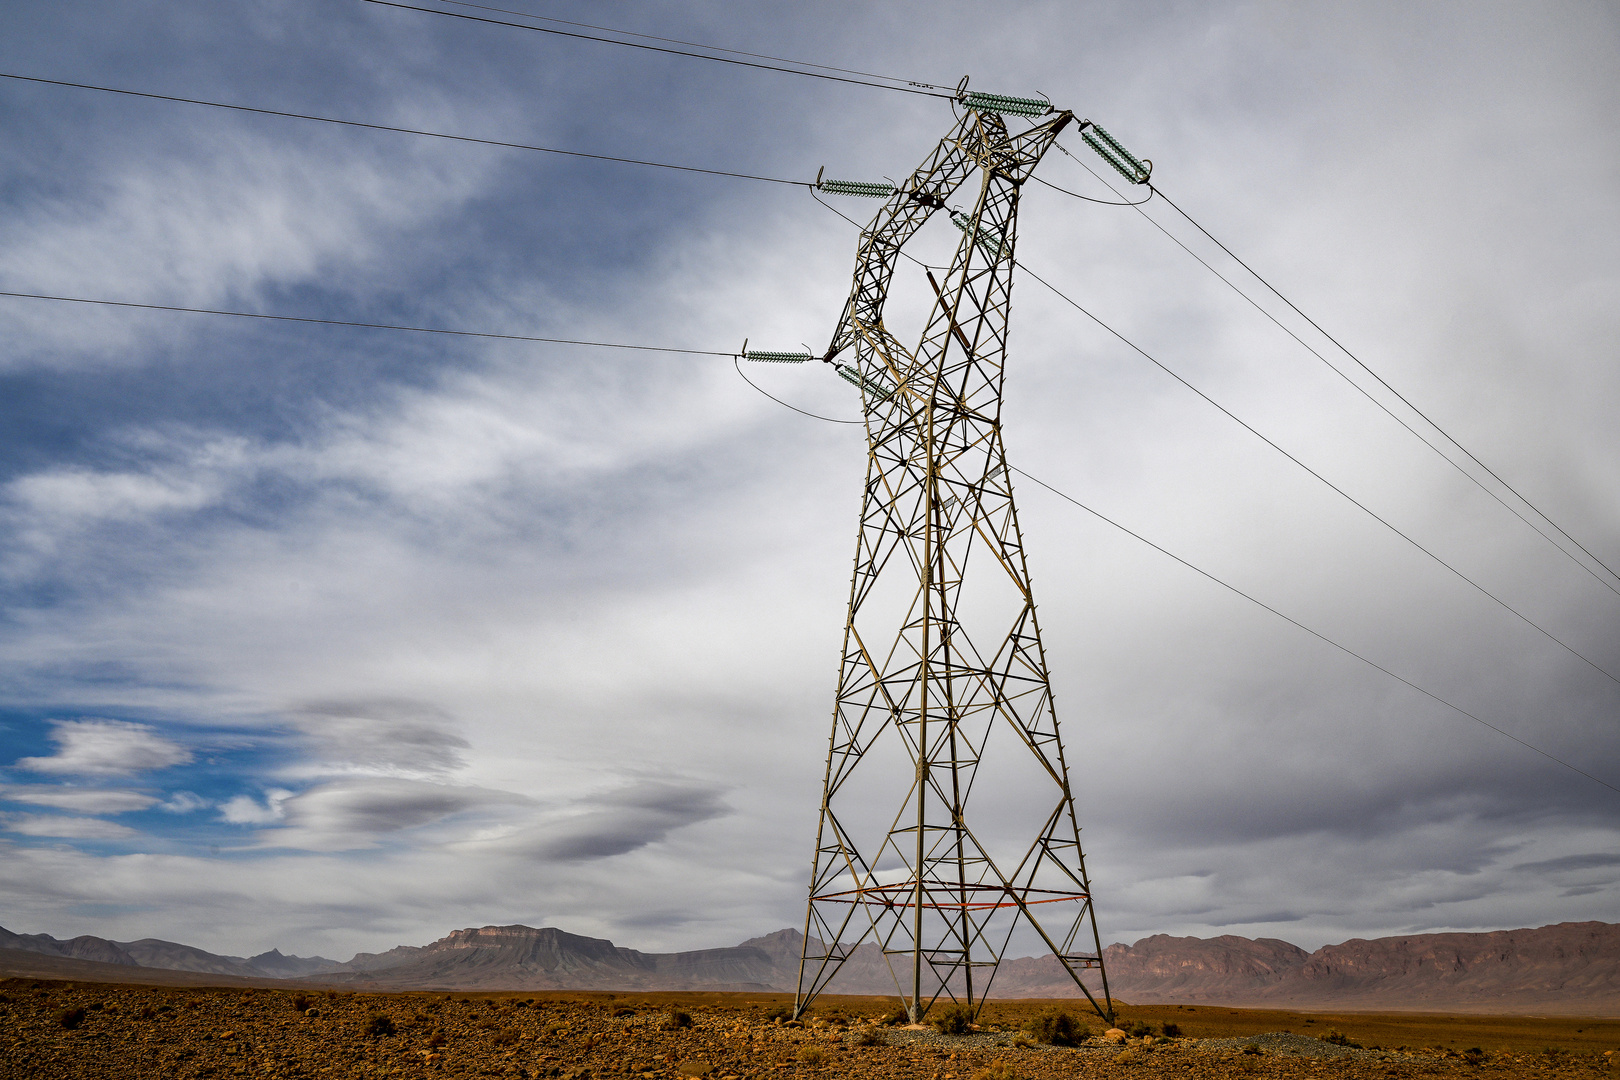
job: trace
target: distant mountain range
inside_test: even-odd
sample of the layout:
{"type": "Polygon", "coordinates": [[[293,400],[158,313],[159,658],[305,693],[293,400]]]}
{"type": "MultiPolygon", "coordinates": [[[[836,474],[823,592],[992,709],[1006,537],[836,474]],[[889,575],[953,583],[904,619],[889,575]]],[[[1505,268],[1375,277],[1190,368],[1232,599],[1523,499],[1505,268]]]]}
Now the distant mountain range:
{"type": "MultiPolygon", "coordinates": [[[[1137,1004],[1169,1002],[1294,1008],[1492,1012],[1553,1012],[1582,1015],[1620,1015],[1620,925],[1589,921],[1490,933],[1447,933],[1348,941],[1309,953],[1282,940],[1224,936],[1211,939],[1159,935],[1104,950],[1113,995],[1137,1004]]],[[[150,981],[223,982],[276,980],[373,990],[636,990],[791,991],[796,983],[802,936],[789,928],[730,947],[667,954],[645,953],[553,928],[487,926],[460,930],[426,946],[401,946],[380,954],[358,954],[347,962],[284,955],[275,950],[248,958],[215,955],[193,947],[152,939],[121,943],[87,935],[63,941],[44,934],[23,935],[0,929],[0,972],[107,981],[150,981]]],[[[996,997],[1076,997],[1078,992],[1051,955],[1003,962],[991,990],[996,997]]],[[[831,993],[893,995],[896,985],[878,949],[864,945],[843,965],[831,993]]]]}
{"type": "MultiPolygon", "coordinates": [[[[1585,922],[1485,933],[1445,933],[1353,940],[1308,952],[1281,940],[1224,936],[1211,939],[1157,935],[1128,946],[1115,944],[1104,951],[1112,991],[1132,1003],[1203,1003],[1253,1007],[1501,1013],[1523,1011],[1620,1016],[1620,924],[1585,922]]],[[[1058,997],[1076,994],[1052,957],[1004,962],[996,985],[1011,996],[1058,997]]]]}
{"type": "Polygon", "coordinates": [[[194,947],[150,938],[126,943],[86,935],[62,941],[45,934],[19,935],[0,927],[0,948],[120,966],[191,972],[245,978],[288,979],[320,974],[343,967],[339,962],[319,957],[305,958],[284,955],[275,949],[250,958],[216,955],[194,947]]]}

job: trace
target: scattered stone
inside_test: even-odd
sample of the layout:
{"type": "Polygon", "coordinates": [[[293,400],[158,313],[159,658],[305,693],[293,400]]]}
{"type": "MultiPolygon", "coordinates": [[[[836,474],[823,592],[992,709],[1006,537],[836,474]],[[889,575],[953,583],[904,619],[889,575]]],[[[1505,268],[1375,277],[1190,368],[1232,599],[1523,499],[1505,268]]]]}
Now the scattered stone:
{"type": "Polygon", "coordinates": [[[692,1018],[691,1026],[665,1030],[666,1005],[644,1001],[631,1015],[616,1015],[613,1000],[579,993],[517,1004],[509,995],[462,997],[440,993],[343,994],[320,998],[321,1023],[293,1011],[294,990],[262,989],[247,997],[235,990],[100,986],[81,991],[0,981],[7,1042],[0,1056],[0,1080],[234,1080],[241,1076],[279,1080],[469,1080],[496,1077],[542,1080],[1159,1080],[1392,1080],[1595,1080],[1616,1056],[1591,1051],[1511,1055],[1430,1049],[1407,1052],[1359,1050],[1285,1032],[1231,1039],[1127,1037],[1122,1027],[1073,1047],[1016,1043],[1017,1025],[984,1020],[971,1032],[953,1036],[923,1027],[884,1027],[877,1045],[865,1040],[889,1006],[838,1003],[838,1012],[789,1026],[773,1022],[773,1000],[746,996],[675,1000],[692,1018]],[[367,1034],[369,1018],[392,1016],[393,1033],[367,1034]],[[79,1029],[64,1030],[57,1017],[77,1008],[85,1010],[79,1029]]]}

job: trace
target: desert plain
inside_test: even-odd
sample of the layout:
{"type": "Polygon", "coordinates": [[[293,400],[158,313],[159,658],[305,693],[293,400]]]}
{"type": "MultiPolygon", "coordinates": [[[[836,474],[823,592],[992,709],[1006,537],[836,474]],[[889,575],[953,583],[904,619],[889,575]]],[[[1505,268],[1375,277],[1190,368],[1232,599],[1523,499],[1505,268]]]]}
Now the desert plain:
{"type": "Polygon", "coordinates": [[[1381,1013],[1312,1013],[1181,1005],[1119,1006],[1114,1036],[1104,1037],[1108,1024],[1069,1001],[990,1001],[970,1033],[953,1035],[881,1020],[894,1008],[886,998],[822,997],[801,1022],[786,1019],[792,996],[771,993],[435,992],[373,993],[276,987],[224,987],[74,982],[17,976],[0,982],[0,1077],[20,1080],[249,1077],[342,1080],[350,1078],[494,1076],[567,1080],[902,1080],[1057,1080],[1072,1077],[1274,1077],[1278,1078],[1509,1077],[1586,1078],[1620,1076],[1620,1019],[1381,1013]],[[1066,1010],[1090,1036],[1072,1047],[1033,1043],[1024,1030],[1033,1017],[1056,1008],[1066,1010]]]}

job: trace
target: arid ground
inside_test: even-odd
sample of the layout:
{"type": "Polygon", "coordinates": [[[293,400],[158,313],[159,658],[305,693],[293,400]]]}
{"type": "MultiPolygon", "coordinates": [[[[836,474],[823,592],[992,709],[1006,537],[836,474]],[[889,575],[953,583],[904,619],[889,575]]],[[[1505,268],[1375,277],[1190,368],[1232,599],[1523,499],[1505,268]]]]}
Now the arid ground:
{"type": "Polygon", "coordinates": [[[962,1036],[876,1023],[893,1005],[876,998],[825,998],[800,1025],[779,1015],[791,999],[777,994],[631,993],[420,993],[374,994],[276,988],[138,986],[14,978],[0,981],[0,1019],[7,1043],[0,1051],[0,1078],[94,1078],[490,1076],[670,1080],[707,1076],[719,1080],[818,1080],[835,1077],[939,1080],[1053,1080],[1071,1077],[1619,1077],[1620,1019],[1302,1013],[1193,1006],[1122,1007],[1116,1023],[1138,1035],[1104,1042],[1105,1023],[1061,1002],[1093,1035],[1076,1047],[1030,1044],[1023,1026],[1053,1002],[992,1002],[979,1017],[979,1030],[962,1036]]]}

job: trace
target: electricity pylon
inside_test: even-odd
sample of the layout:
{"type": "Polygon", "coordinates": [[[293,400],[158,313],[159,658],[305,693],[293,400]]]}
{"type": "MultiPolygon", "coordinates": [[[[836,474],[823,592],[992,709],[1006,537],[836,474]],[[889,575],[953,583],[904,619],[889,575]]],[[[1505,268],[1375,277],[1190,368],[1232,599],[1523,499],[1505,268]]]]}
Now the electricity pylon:
{"type": "Polygon", "coordinates": [[[914,1023],[942,998],[980,1008],[1009,944],[1044,942],[1100,1014],[1113,1018],[1072,796],[1002,440],[1001,407],[1019,197],[1022,186],[1073,114],[1066,112],[1011,135],[1000,113],[1050,112],[1044,103],[971,95],[961,120],[903,185],[843,185],[850,194],[889,194],[883,209],[862,233],[852,293],[824,360],[854,352],[837,370],[862,390],[869,459],[800,966],[795,1014],[827,987],[852,957],[880,955],[914,1023]],[[902,246],[977,173],[981,178],[972,212],[948,211],[963,236],[943,283],[927,273],[936,298],[916,352],[907,351],[884,324],[883,311],[902,246]],[[1095,972],[1096,991],[1081,974],[1095,972]]]}

